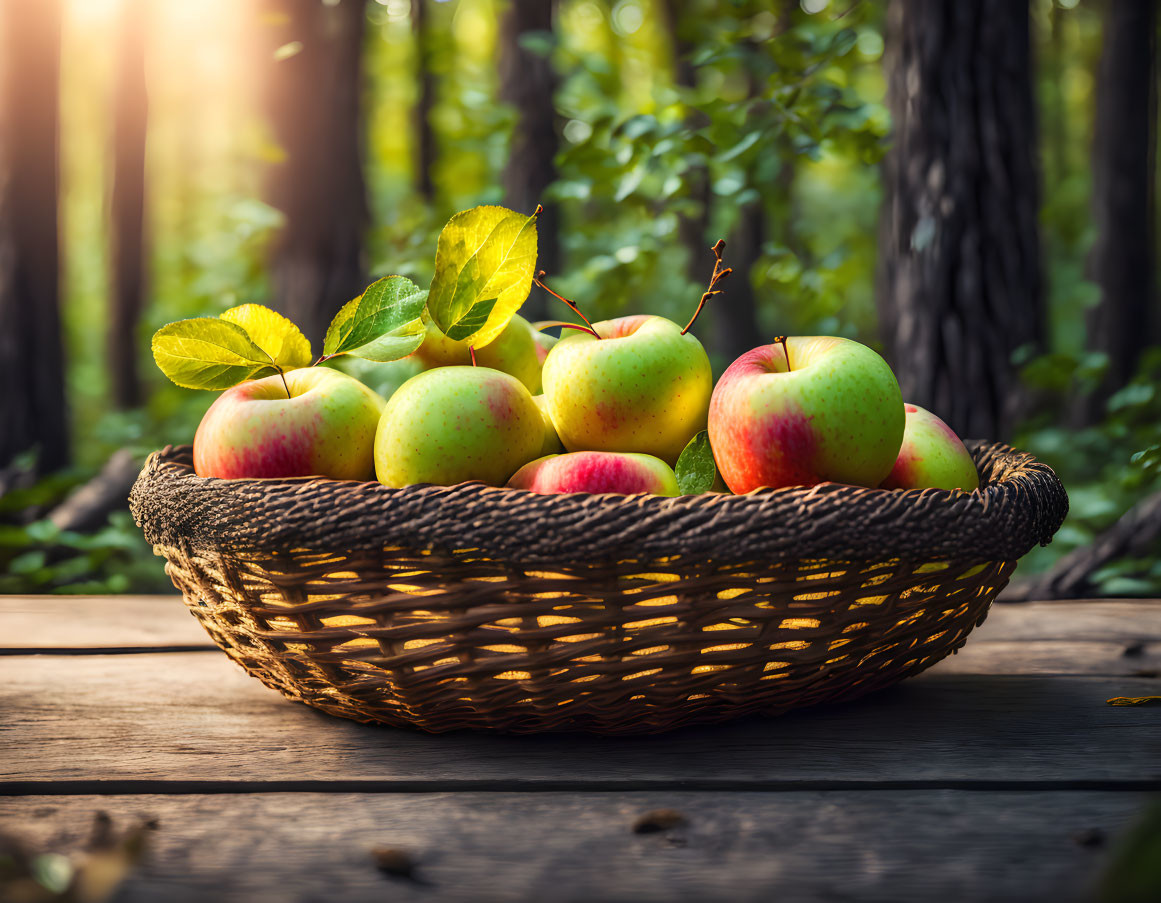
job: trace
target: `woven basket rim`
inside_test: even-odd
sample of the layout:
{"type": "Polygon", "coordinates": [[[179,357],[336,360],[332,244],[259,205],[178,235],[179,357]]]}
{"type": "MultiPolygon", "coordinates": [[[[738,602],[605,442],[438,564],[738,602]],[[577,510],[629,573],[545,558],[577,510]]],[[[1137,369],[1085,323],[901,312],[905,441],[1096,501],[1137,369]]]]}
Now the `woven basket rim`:
{"type": "Polygon", "coordinates": [[[376,483],[313,478],[228,480],[198,477],[193,471],[191,446],[168,446],[149,457],[129,497],[134,516],[150,544],[248,557],[308,551],[376,552],[390,547],[482,556],[519,564],[582,564],[596,561],[659,560],[681,555],[729,562],[781,558],[848,560],[890,559],[979,561],[1016,560],[1038,544],[1047,544],[1069,510],[1065,489],[1049,466],[1002,443],[967,442],[982,477],[979,491],[871,489],[834,483],[760,491],[741,496],[718,494],[677,497],[597,495],[548,495],[475,483],[444,486],[417,485],[395,490],[376,483]]]}

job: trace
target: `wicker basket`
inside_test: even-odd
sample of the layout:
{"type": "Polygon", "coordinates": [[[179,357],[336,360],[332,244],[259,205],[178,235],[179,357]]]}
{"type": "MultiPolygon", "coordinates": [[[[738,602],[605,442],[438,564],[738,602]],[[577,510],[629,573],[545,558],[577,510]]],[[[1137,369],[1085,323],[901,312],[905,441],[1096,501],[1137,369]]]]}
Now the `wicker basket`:
{"type": "Polygon", "coordinates": [[[196,477],[188,447],[166,449],[151,456],[131,494],[133,513],[192,611],[220,647],[247,671],[288,697],[345,718],[440,731],[469,728],[523,732],[558,730],[639,733],[856,697],[918,673],[960,647],[1028,549],[1051,538],[1068,510],[1065,491],[1050,468],[1003,445],[970,444],[984,484],[979,492],[873,490],[835,484],[755,493],[675,498],[537,494],[476,484],[388,489],[377,484],[304,479],[228,481],[196,477]]]}

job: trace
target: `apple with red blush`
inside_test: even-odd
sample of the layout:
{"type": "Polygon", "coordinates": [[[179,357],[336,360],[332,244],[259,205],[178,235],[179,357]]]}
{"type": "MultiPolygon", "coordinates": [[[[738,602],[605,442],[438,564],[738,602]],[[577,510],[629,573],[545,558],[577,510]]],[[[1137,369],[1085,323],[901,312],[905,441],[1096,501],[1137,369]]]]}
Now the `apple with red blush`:
{"type": "Polygon", "coordinates": [[[544,415],[523,383],[512,375],[485,367],[447,366],[423,372],[404,383],[386,404],[375,437],[375,465],[379,483],[396,488],[422,483],[447,485],[476,480],[502,486],[522,465],[539,455],[547,442],[544,415]]]}
{"type": "Polygon", "coordinates": [[[841,337],[785,337],[752,350],[735,360],[718,381],[709,406],[708,436],[718,470],[731,491],[740,495],[759,488],[809,485],[830,481],[873,487],[878,486],[894,467],[903,439],[905,420],[900,388],[887,362],[869,347],[841,337]]]}
{"type": "Polygon", "coordinates": [[[979,488],[979,475],[974,461],[959,437],[945,422],[932,413],[916,405],[905,404],[906,423],[902,444],[893,468],[881,485],[887,489],[914,489],[931,488],[970,491],[979,488]]]}
{"type": "Polygon", "coordinates": [[[551,419],[565,448],[571,451],[605,451],[653,454],[672,465],[695,433],[703,429],[713,384],[709,359],[699,340],[672,321],[658,316],[635,315],[594,323],[591,332],[576,332],[563,337],[547,354],[542,373],[543,388],[551,419]]]}
{"type": "Polygon", "coordinates": [[[542,457],[525,464],[508,480],[508,486],[540,493],[647,494],[674,496],[680,494],[674,471],[663,461],[655,456],[644,454],[592,451],[581,451],[542,457]]]}
{"type": "Polygon", "coordinates": [[[375,434],[384,404],[383,398],[352,377],[327,367],[310,367],[243,382],[223,392],[208,409],[196,432],[193,445],[194,470],[199,476],[226,478],[265,478],[319,476],[345,480],[369,480],[374,474],[373,448],[375,434]]]}
{"type": "Polygon", "coordinates": [[[553,321],[538,321],[531,324],[533,337],[536,344],[536,352],[539,363],[542,367],[549,351],[559,342],[559,338],[543,331],[543,330],[554,325],[553,321]]]}

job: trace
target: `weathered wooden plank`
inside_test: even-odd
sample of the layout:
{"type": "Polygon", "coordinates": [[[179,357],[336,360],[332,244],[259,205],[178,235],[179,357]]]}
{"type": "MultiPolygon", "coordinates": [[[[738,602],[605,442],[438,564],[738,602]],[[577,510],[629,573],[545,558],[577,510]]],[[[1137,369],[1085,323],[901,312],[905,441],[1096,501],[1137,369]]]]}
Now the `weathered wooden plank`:
{"type": "Polygon", "coordinates": [[[1020,640],[1024,639],[1047,640],[1089,640],[1132,643],[1141,640],[1156,641],[1161,639],[1161,599],[1123,600],[1089,600],[996,604],[991,607],[987,621],[973,632],[971,641],[986,639],[1020,640]]]}
{"type": "Polygon", "coordinates": [[[97,649],[139,647],[152,648],[200,646],[211,650],[215,646],[178,596],[38,596],[0,596],[0,649],[97,649]]]}
{"type": "Polygon", "coordinates": [[[0,658],[0,781],[141,780],[464,782],[505,788],[545,782],[583,782],[632,787],[687,781],[743,782],[748,786],[785,786],[786,782],[870,781],[994,782],[1161,781],[1161,721],[1155,708],[1109,707],[1104,700],[1115,695],[1149,695],[1157,690],[1157,680],[1132,678],[966,675],[932,673],[857,703],[681,731],[655,737],[613,739],[579,735],[514,737],[462,733],[438,736],[354,724],[288,702],[215,653],[177,653],[110,656],[25,656],[0,658]]]}
{"type": "Polygon", "coordinates": [[[49,797],[0,800],[0,827],[18,833],[39,848],[69,853],[82,846],[95,811],[108,812],[119,825],[156,817],[149,854],[117,896],[118,901],[315,901],[319,900],[538,901],[632,900],[637,901],[793,900],[928,901],[1086,901],[1108,857],[1108,843],[1136,815],[1144,800],[1135,793],[1080,792],[1062,793],[930,791],[814,792],[774,793],[448,794],[268,794],[231,796],[49,797]],[[671,807],[685,816],[685,824],[653,834],[636,834],[631,827],[642,812],[671,807]],[[377,846],[401,850],[415,866],[413,880],[377,872],[371,852],[377,846]]]}
{"type": "MultiPolygon", "coordinates": [[[[931,673],[1018,675],[1051,674],[1129,676],[1161,678],[1161,641],[1131,646],[1123,641],[1110,642],[1075,640],[992,640],[982,638],[971,640],[957,653],[934,666],[931,673]],[[1132,654],[1126,656],[1126,650],[1131,648],[1132,654]]],[[[1161,680],[1158,680],[1156,693],[1161,693],[1161,680]]]]}

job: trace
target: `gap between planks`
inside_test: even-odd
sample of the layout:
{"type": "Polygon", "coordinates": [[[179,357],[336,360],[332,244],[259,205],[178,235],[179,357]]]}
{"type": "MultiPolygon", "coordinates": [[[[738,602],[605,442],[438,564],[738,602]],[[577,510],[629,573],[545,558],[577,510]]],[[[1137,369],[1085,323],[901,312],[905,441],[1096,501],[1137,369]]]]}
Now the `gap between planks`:
{"type": "Polygon", "coordinates": [[[333,793],[392,794],[489,793],[550,793],[621,794],[631,792],[674,792],[711,793],[758,792],[769,793],[826,792],[947,791],[986,792],[1111,792],[1148,793],[1161,792],[1161,778],[1132,780],[1122,779],[1007,780],[955,779],[914,780],[742,780],[734,779],[646,780],[456,780],[330,780],[230,781],[204,780],[80,780],[0,782],[0,797],[47,796],[227,795],[292,793],[301,794],[333,793]]]}

